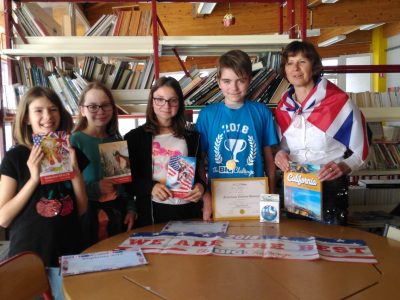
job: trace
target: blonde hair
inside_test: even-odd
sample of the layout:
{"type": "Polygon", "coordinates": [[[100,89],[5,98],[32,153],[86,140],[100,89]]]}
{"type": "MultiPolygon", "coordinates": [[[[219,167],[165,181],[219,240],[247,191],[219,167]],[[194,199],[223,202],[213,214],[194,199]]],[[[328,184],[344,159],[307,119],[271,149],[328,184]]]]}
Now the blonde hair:
{"type": "Polygon", "coordinates": [[[14,134],[14,139],[17,144],[24,145],[30,148],[33,146],[32,137],[33,132],[31,125],[27,124],[27,120],[29,116],[29,105],[38,98],[43,97],[47,98],[52,103],[57,107],[60,115],[60,122],[59,126],[56,130],[65,131],[69,134],[73,126],[72,116],[70,115],[62,104],[60,99],[56,93],[50,89],[42,87],[33,87],[25,93],[22,99],[19,104],[15,122],[13,130],[14,134]]]}
{"type": "MultiPolygon", "coordinates": [[[[88,84],[81,94],[80,97],[79,106],[83,106],[85,103],[85,99],[86,95],[90,90],[95,89],[103,91],[108,97],[113,108],[113,113],[111,119],[106,126],[106,132],[111,136],[118,135],[116,136],[121,136],[119,132],[118,123],[118,116],[116,104],[111,92],[106,86],[101,83],[97,82],[93,82],[88,84]]],[[[81,114],[79,110],[77,121],[73,132],[81,131],[87,128],[88,124],[87,118],[81,114]]]]}

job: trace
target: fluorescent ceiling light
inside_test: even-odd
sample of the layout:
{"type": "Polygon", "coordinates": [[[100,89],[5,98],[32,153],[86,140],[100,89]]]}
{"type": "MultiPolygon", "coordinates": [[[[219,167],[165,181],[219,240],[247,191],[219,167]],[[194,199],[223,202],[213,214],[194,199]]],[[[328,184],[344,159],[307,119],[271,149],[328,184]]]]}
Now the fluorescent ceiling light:
{"type": "Polygon", "coordinates": [[[381,26],[386,23],[374,23],[372,24],[367,24],[360,26],[360,28],[358,29],[363,30],[370,30],[377,27],[381,26]]]}
{"type": "Polygon", "coordinates": [[[345,39],[346,39],[346,35],[338,35],[331,38],[320,43],[318,43],[318,47],[326,47],[341,41],[345,39]]]}
{"type": "Polygon", "coordinates": [[[198,14],[211,14],[213,11],[217,3],[200,2],[198,6],[197,11],[198,14]]]}
{"type": "Polygon", "coordinates": [[[306,31],[307,37],[311,37],[320,36],[320,30],[319,28],[317,29],[307,29],[306,31]]]}
{"type": "Polygon", "coordinates": [[[322,3],[335,3],[339,1],[340,0],[322,0],[322,3]]]}

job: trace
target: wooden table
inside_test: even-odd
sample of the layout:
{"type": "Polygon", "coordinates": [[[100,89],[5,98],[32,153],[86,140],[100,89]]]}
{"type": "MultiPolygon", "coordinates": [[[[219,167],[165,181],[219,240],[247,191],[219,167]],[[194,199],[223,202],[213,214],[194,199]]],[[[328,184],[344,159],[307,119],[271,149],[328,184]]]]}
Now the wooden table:
{"type": "MultiPolygon", "coordinates": [[[[314,261],[301,261],[274,259],[226,257],[214,256],[198,256],[146,254],[149,265],[119,270],[78,275],[64,278],[64,289],[67,299],[217,299],[365,299],[398,299],[398,289],[400,285],[400,242],[393,241],[377,235],[347,227],[320,224],[315,222],[289,219],[282,219],[280,224],[260,223],[256,221],[242,221],[230,222],[228,233],[233,234],[301,236],[314,236],[349,239],[363,239],[377,258],[378,264],[331,262],[322,260],[314,261]]],[[[114,249],[128,237],[128,233],[124,233],[103,241],[89,248],[86,252],[93,252],[114,249]]],[[[136,230],[144,232],[158,232],[163,226],[157,225],[136,230]]]]}

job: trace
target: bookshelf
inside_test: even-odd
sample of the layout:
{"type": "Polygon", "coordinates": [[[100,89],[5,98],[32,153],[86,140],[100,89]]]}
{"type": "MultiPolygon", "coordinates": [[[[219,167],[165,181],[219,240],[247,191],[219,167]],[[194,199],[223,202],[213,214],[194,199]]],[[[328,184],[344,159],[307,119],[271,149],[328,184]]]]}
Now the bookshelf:
{"type": "MultiPolygon", "coordinates": [[[[24,36],[19,33],[15,38],[12,33],[16,23],[12,16],[13,0],[3,0],[5,11],[5,26],[6,38],[5,45],[1,50],[1,54],[7,56],[10,77],[13,83],[17,81],[12,74],[14,70],[12,59],[36,57],[74,57],[93,56],[126,57],[154,57],[155,78],[159,78],[159,65],[158,56],[173,56],[178,49],[180,55],[219,55],[231,49],[239,48],[251,54],[280,49],[293,40],[287,35],[253,35],[201,36],[174,36],[160,35],[157,22],[157,1],[152,1],[152,36],[52,36],[36,37],[24,36]]],[[[143,114],[143,104],[147,102],[149,90],[116,90],[114,93],[117,103],[123,105],[129,113],[135,114],[139,113],[143,114]]],[[[105,0],[93,1],[81,1],[69,1],[69,3],[103,3],[110,2],[105,0]]],[[[12,121],[12,116],[6,114],[3,108],[1,114],[2,121],[6,115],[6,121],[12,121]]],[[[28,0],[14,1],[19,7],[26,2],[33,2],[28,0]]],[[[64,2],[59,0],[48,1],[43,0],[38,2],[64,2]]],[[[123,3],[129,1],[113,1],[123,3]]],[[[1,103],[6,103],[2,98],[1,103]]],[[[2,153],[5,147],[1,149],[2,153]]]]}

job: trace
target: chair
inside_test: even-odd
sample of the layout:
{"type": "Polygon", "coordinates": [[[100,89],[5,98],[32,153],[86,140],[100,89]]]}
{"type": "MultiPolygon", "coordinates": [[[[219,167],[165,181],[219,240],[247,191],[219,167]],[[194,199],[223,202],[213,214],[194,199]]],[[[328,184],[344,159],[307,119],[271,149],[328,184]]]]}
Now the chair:
{"type": "Polygon", "coordinates": [[[23,300],[36,298],[42,296],[45,300],[49,300],[53,299],[46,271],[43,263],[40,257],[36,254],[32,252],[23,252],[12,257],[0,262],[0,281],[1,285],[0,290],[0,299],[4,299],[23,300]]]}
{"type": "Polygon", "coordinates": [[[393,225],[387,224],[385,224],[384,233],[383,231],[383,236],[388,237],[386,238],[392,239],[398,241],[400,241],[400,228],[393,225]]]}

